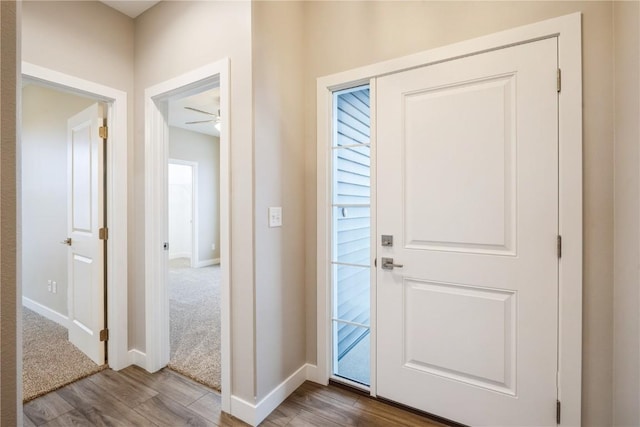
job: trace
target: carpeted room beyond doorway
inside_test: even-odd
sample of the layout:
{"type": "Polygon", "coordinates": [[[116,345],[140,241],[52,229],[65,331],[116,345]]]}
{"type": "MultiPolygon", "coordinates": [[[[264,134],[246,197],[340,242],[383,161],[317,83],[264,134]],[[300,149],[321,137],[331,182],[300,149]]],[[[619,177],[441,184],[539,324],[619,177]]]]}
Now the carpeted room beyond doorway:
{"type": "Polygon", "coordinates": [[[179,258],[170,261],[169,276],[170,322],[170,361],[168,367],[207,386],[219,391],[221,387],[220,378],[221,364],[220,351],[220,289],[221,275],[219,266],[211,266],[199,268],[191,268],[187,258],[179,258]]]}

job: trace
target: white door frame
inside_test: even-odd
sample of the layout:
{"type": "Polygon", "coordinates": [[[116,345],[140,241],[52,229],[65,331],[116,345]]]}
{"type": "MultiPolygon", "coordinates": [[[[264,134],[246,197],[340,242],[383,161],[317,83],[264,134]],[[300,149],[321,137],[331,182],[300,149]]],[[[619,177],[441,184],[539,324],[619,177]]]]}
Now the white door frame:
{"type": "MultiPolygon", "coordinates": [[[[22,77],[56,89],[77,94],[85,95],[108,104],[107,118],[109,130],[106,145],[107,149],[106,158],[107,188],[106,196],[107,210],[106,223],[109,230],[107,245],[107,324],[109,330],[108,351],[108,365],[115,370],[120,370],[130,365],[128,352],[127,299],[128,286],[127,269],[127,190],[127,93],[122,91],[26,62],[22,62],[22,77]]],[[[21,328],[21,319],[18,317],[18,327],[21,328]]]]}
{"type": "MultiPolygon", "coordinates": [[[[331,163],[332,95],[334,91],[372,82],[372,98],[375,90],[375,78],[419,67],[542,39],[556,37],[558,42],[558,63],[562,73],[562,87],[559,97],[559,230],[563,240],[562,257],[559,262],[559,317],[558,398],[562,403],[561,425],[581,425],[582,325],[582,90],[581,47],[581,13],[567,15],[466,41],[320,78],[317,82],[317,271],[317,374],[314,380],[325,385],[330,377],[331,343],[330,315],[331,304],[330,237],[331,225],[331,163]]],[[[372,140],[372,171],[375,170],[375,141],[372,140]]],[[[376,395],[375,376],[372,375],[371,395],[376,395]]],[[[372,136],[375,132],[375,110],[372,109],[372,136]]],[[[372,340],[376,337],[375,324],[372,316],[372,340]]],[[[372,219],[376,207],[372,203],[372,219]]]]}
{"type": "Polygon", "coordinates": [[[229,58],[218,61],[145,89],[145,278],[146,348],[145,368],[153,373],[169,363],[169,308],[166,255],[163,246],[167,239],[167,203],[168,127],[163,111],[168,98],[178,94],[185,95],[195,93],[220,85],[221,128],[220,135],[220,225],[221,307],[221,371],[222,411],[230,412],[231,379],[230,306],[230,211],[229,197],[230,193],[230,101],[229,58]]]}
{"type": "Polygon", "coordinates": [[[171,164],[188,166],[192,168],[192,213],[191,236],[191,258],[190,260],[191,268],[199,268],[198,237],[199,216],[198,213],[198,163],[196,162],[177,159],[169,158],[168,163],[171,164]]]}

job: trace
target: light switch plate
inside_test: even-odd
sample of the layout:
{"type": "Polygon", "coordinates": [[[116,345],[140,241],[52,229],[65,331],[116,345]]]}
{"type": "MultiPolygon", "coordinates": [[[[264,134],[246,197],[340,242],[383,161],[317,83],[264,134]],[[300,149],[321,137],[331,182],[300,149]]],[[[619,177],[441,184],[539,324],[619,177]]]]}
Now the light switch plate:
{"type": "Polygon", "coordinates": [[[282,225],[282,207],[269,207],[268,211],[269,215],[269,227],[281,227],[282,225]]]}

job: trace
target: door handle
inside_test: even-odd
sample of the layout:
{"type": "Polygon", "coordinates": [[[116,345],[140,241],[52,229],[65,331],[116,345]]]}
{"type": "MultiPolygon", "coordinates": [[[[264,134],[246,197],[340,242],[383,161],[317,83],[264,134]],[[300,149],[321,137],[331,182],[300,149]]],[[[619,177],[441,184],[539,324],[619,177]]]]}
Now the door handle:
{"type": "Polygon", "coordinates": [[[67,238],[63,241],[59,242],[62,244],[64,244],[70,246],[72,245],[72,238],[68,237],[70,238],[67,238]]]}
{"type": "Polygon", "coordinates": [[[381,260],[381,265],[382,269],[387,270],[392,270],[395,268],[402,268],[404,264],[398,264],[394,263],[394,259],[390,258],[382,257],[381,260]]]}

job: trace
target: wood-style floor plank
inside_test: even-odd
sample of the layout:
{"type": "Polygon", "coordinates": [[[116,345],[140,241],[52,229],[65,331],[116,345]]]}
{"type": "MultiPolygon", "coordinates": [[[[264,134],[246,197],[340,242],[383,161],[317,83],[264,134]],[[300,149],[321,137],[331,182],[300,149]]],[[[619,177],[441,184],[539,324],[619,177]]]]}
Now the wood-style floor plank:
{"type": "Polygon", "coordinates": [[[79,411],[74,409],[74,410],[65,413],[43,425],[43,426],[48,427],[59,427],[82,426],[93,426],[90,420],[89,420],[79,411]]]}
{"type": "Polygon", "coordinates": [[[138,426],[142,427],[151,425],[150,421],[134,411],[130,407],[126,405],[92,381],[88,378],[67,386],[55,392],[87,418],[94,421],[95,425],[121,425],[138,426]]]}
{"type": "Polygon", "coordinates": [[[179,403],[186,406],[191,404],[199,399],[212,390],[200,384],[170,370],[165,368],[153,374],[149,373],[143,369],[136,366],[131,366],[119,372],[119,373],[126,376],[139,383],[169,397],[179,403]]]}
{"type": "Polygon", "coordinates": [[[88,378],[88,380],[99,386],[102,389],[131,408],[135,407],[158,394],[157,391],[125,376],[121,375],[111,369],[107,369],[88,378]]]}
{"type": "Polygon", "coordinates": [[[223,423],[221,405],[221,396],[214,392],[209,392],[188,406],[187,407],[197,414],[219,425],[223,423]]]}
{"type": "Polygon", "coordinates": [[[286,403],[282,402],[284,403],[278,407],[269,415],[265,421],[269,423],[268,425],[273,425],[282,427],[288,425],[292,419],[296,417],[301,412],[302,408],[298,405],[291,402],[286,403]]]}
{"type": "Polygon", "coordinates": [[[29,402],[24,405],[23,410],[24,415],[29,418],[32,423],[36,425],[41,425],[60,416],[61,415],[74,409],[74,408],[58,395],[54,393],[50,393],[29,402]]]}
{"type": "Polygon", "coordinates": [[[162,395],[159,395],[139,405],[135,410],[159,426],[193,426],[212,427],[217,425],[215,423],[197,414],[191,410],[173,400],[162,395]]]}
{"type": "Polygon", "coordinates": [[[361,396],[354,405],[354,406],[379,418],[386,421],[388,425],[398,425],[400,421],[405,426],[416,427],[425,426],[442,427],[446,425],[430,420],[429,420],[422,416],[390,405],[386,403],[376,400],[366,396],[361,396]]]}
{"type": "Polygon", "coordinates": [[[37,427],[35,423],[28,417],[23,412],[23,427],[37,427]]]}
{"type": "Polygon", "coordinates": [[[342,427],[342,425],[334,422],[318,414],[317,414],[303,410],[289,422],[288,426],[295,427],[342,427]]]}
{"type": "Polygon", "coordinates": [[[333,386],[327,387],[308,381],[300,387],[301,390],[310,393],[317,393],[329,397],[342,403],[343,404],[351,406],[357,402],[362,395],[346,388],[333,386]]]}
{"type": "MultiPolygon", "coordinates": [[[[130,367],[118,372],[105,371],[76,382],[24,405],[25,426],[121,426],[160,427],[193,426],[246,427],[247,423],[221,412],[221,397],[218,393],[169,370],[164,370],[151,374],[137,367],[130,367]]],[[[381,427],[399,426],[418,427],[434,427],[442,425],[421,416],[336,386],[325,387],[307,381],[300,387],[263,421],[261,427],[340,427],[344,426],[381,427]]]]}

